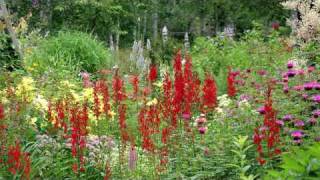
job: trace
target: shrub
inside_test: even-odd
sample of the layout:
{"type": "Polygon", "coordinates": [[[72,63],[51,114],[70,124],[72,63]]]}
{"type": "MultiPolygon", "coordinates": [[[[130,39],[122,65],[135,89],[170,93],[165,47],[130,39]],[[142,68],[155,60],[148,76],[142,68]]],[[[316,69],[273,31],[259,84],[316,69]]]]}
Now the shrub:
{"type": "Polygon", "coordinates": [[[31,53],[27,54],[24,62],[27,70],[34,74],[35,73],[44,74],[42,73],[46,72],[69,71],[74,72],[84,71],[93,72],[106,67],[111,66],[110,58],[110,54],[105,48],[103,44],[91,36],[85,33],[79,32],[60,32],[57,36],[53,36],[48,38],[41,41],[38,46],[31,51],[31,53]]]}

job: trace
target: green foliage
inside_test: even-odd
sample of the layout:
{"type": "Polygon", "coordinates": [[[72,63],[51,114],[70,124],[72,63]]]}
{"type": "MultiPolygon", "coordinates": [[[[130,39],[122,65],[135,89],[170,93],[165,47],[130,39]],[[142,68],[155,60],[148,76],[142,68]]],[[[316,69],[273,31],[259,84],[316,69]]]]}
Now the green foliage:
{"type": "Polygon", "coordinates": [[[279,166],[279,170],[269,170],[267,176],[263,179],[286,179],[290,180],[305,179],[319,179],[320,177],[320,144],[318,143],[311,146],[304,148],[298,147],[300,148],[294,148],[293,151],[287,153],[282,156],[283,161],[281,165],[279,166]]]}
{"type": "MultiPolygon", "coordinates": [[[[18,66],[18,60],[17,62],[18,57],[11,45],[10,39],[8,35],[6,33],[1,31],[1,26],[0,29],[0,68],[4,67],[5,68],[11,70],[18,66]]],[[[0,26],[2,25],[0,22],[0,26]]]]}
{"type": "Polygon", "coordinates": [[[281,42],[281,39],[278,32],[274,31],[265,37],[260,25],[255,25],[256,28],[248,32],[238,41],[217,37],[209,39],[202,37],[196,38],[192,51],[193,63],[196,71],[200,76],[203,79],[206,72],[210,72],[216,75],[220,93],[226,89],[226,85],[225,83],[226,79],[227,67],[230,66],[234,69],[239,69],[243,70],[248,68],[253,67],[257,70],[262,69],[275,73],[279,66],[285,62],[291,57],[292,53],[285,50],[281,42]]]}
{"type": "Polygon", "coordinates": [[[97,70],[109,67],[111,66],[110,58],[110,54],[105,48],[103,44],[91,36],[85,33],[77,32],[61,32],[56,36],[50,37],[41,41],[37,47],[33,49],[31,53],[26,55],[24,62],[27,70],[34,74],[41,74],[51,72],[71,71],[76,73],[80,71],[96,72],[97,70]]]}
{"type": "Polygon", "coordinates": [[[239,172],[240,179],[245,180],[253,180],[257,177],[250,174],[249,176],[246,175],[248,171],[251,167],[250,163],[247,159],[247,155],[246,155],[249,149],[252,148],[253,145],[252,144],[248,145],[248,136],[237,136],[239,137],[234,137],[234,141],[233,142],[236,148],[231,151],[234,152],[236,157],[238,161],[238,163],[234,164],[230,164],[231,166],[236,168],[239,172]]]}

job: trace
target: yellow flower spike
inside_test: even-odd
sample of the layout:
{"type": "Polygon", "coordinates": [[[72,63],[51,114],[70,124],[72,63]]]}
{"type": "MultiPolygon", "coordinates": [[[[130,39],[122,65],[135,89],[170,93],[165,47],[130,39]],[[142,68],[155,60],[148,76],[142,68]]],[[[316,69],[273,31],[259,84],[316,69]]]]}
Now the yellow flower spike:
{"type": "Polygon", "coordinates": [[[83,91],[83,95],[84,99],[88,100],[89,102],[93,102],[94,101],[93,96],[93,90],[94,92],[93,88],[85,88],[83,91]]]}

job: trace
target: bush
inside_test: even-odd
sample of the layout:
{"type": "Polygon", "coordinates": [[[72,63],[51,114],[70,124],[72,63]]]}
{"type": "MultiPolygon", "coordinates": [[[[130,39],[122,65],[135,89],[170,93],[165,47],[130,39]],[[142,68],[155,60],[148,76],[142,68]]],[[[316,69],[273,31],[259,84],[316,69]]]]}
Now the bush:
{"type": "Polygon", "coordinates": [[[31,53],[27,54],[24,61],[26,69],[32,73],[37,73],[42,74],[46,72],[68,71],[75,72],[84,71],[91,72],[95,72],[100,69],[110,67],[111,63],[110,53],[106,50],[104,45],[90,35],[80,32],[61,32],[56,36],[50,37],[41,41],[38,46],[31,51],[31,53]]]}

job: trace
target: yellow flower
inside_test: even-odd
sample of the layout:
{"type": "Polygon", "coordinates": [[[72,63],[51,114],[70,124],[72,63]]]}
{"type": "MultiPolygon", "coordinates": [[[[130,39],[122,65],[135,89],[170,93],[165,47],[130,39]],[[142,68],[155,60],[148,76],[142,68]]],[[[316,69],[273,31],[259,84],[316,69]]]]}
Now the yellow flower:
{"type": "Polygon", "coordinates": [[[83,92],[83,95],[84,99],[88,100],[89,102],[93,102],[94,101],[93,98],[93,90],[94,92],[93,88],[85,88],[83,92]]]}
{"type": "Polygon", "coordinates": [[[147,106],[157,105],[158,103],[158,101],[155,97],[154,99],[146,103],[147,106]]]}
{"type": "Polygon", "coordinates": [[[74,90],[70,90],[71,95],[76,102],[80,102],[82,100],[80,95],[75,92],[74,90]]]}
{"type": "Polygon", "coordinates": [[[35,126],[37,124],[35,124],[37,121],[37,117],[34,117],[28,120],[28,122],[29,124],[35,126]]]}
{"type": "Polygon", "coordinates": [[[161,88],[163,87],[163,83],[160,81],[153,83],[154,86],[161,88]]]}
{"type": "Polygon", "coordinates": [[[30,77],[23,77],[20,83],[20,84],[17,85],[16,95],[19,97],[20,97],[27,101],[31,102],[31,100],[33,100],[35,96],[35,89],[36,91],[34,80],[30,77]]]}
{"type": "Polygon", "coordinates": [[[71,83],[67,80],[65,80],[61,82],[62,87],[65,88],[72,89],[70,88],[74,88],[77,86],[75,84],[71,83]]]}
{"type": "Polygon", "coordinates": [[[109,114],[113,119],[116,114],[113,110],[109,110],[108,112],[108,116],[109,114]]]}

